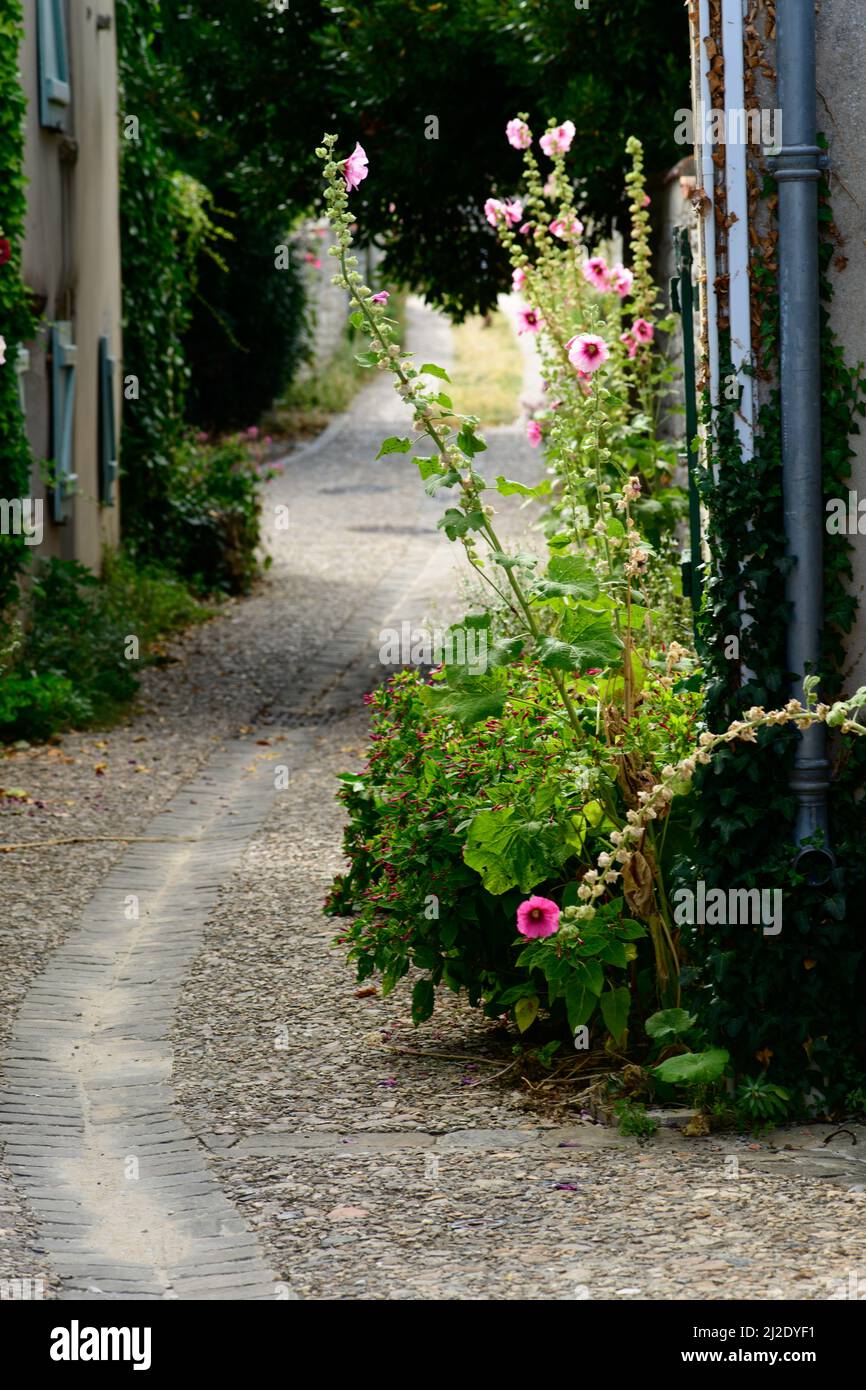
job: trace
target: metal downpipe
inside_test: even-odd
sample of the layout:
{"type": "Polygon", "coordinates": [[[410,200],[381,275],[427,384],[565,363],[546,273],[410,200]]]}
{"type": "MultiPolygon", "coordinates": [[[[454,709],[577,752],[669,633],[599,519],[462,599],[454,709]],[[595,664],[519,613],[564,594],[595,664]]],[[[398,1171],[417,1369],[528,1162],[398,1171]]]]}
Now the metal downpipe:
{"type": "MultiPolygon", "coordinates": [[[[788,554],[795,560],[787,581],[787,598],[791,606],[787,647],[788,668],[794,676],[794,697],[803,700],[803,677],[819,668],[823,619],[823,533],[818,232],[818,187],[821,153],[816,143],[816,77],[814,0],[787,0],[777,8],[778,33],[777,56],[783,144],[776,157],[774,170],[778,188],[781,359],[780,368],[784,523],[788,554]]],[[[827,801],[830,773],[824,724],[817,724],[800,734],[790,784],[799,801],[794,836],[798,847],[818,832],[824,832],[824,849],[798,848],[796,864],[812,883],[824,882],[836,862],[829,843],[827,801]]]]}

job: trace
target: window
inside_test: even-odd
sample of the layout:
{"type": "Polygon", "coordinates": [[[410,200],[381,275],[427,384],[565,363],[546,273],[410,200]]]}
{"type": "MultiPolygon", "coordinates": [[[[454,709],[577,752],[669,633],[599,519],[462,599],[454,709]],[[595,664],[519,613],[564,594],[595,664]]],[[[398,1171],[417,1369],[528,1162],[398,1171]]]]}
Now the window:
{"type": "Polygon", "coordinates": [[[70,102],[70,85],[64,4],[64,0],[38,0],[38,46],[40,113],[40,122],[43,127],[62,131],[65,127],[65,115],[70,102]]]}

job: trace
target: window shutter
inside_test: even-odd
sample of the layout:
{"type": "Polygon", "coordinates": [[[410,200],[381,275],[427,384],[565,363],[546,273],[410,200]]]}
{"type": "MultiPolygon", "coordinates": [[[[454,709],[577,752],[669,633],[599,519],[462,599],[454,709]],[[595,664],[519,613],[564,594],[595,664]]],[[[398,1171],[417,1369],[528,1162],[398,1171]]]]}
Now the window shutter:
{"type": "Polygon", "coordinates": [[[52,438],[54,473],[53,504],[53,520],[59,524],[67,519],[67,501],[74,493],[76,474],[72,471],[76,349],[71,340],[71,323],[61,322],[51,326],[52,438]]]}
{"type": "Polygon", "coordinates": [[[64,6],[64,0],[38,0],[38,42],[40,122],[43,127],[58,130],[64,130],[66,111],[70,102],[70,82],[64,6]]]}
{"type": "Polygon", "coordinates": [[[113,385],[115,362],[109,355],[109,338],[102,335],[98,344],[99,360],[98,376],[99,390],[99,461],[100,501],[107,506],[114,506],[114,483],[118,473],[116,436],[117,438],[113,385]]]}

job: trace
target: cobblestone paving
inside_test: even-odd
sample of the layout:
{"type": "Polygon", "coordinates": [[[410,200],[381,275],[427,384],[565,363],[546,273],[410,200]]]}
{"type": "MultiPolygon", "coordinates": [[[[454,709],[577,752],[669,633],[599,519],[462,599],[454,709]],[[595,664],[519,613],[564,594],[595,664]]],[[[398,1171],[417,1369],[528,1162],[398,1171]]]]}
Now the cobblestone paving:
{"type": "MultiPolygon", "coordinates": [[[[406,620],[445,623],[454,552],[435,530],[440,504],[424,498],[410,466],[373,461],[382,435],[403,428],[388,384],[377,378],[345,417],[290,460],[264,501],[273,566],[261,589],[173,647],[174,665],[145,674],[138,710],[126,723],[101,735],[69,736],[56,748],[19,750],[2,762],[3,782],[30,793],[0,824],[0,839],[33,846],[1,857],[0,1026],[6,1051],[0,1114],[0,1279],[43,1278],[46,1296],[66,1298],[649,1298],[836,1297],[858,1270],[866,1294],[862,1145],[812,1129],[753,1143],[741,1137],[688,1142],[666,1129],[648,1146],[539,1106],[527,1090],[494,1076],[510,1061],[508,1037],[449,997],[420,1031],[411,1029],[407,988],[385,998],[356,991],[320,902],[340,859],[341,816],[332,796],[336,772],[359,764],[366,735],[359,694],[379,676],[377,632],[406,620]],[[45,839],[74,836],[143,836],[140,842],[43,846],[45,839]]],[[[490,431],[492,470],[528,480],[539,466],[518,429],[490,431]]],[[[417,306],[410,312],[415,351],[448,363],[448,331],[417,306]]],[[[532,514],[518,511],[504,529],[522,533],[532,514]]]]}

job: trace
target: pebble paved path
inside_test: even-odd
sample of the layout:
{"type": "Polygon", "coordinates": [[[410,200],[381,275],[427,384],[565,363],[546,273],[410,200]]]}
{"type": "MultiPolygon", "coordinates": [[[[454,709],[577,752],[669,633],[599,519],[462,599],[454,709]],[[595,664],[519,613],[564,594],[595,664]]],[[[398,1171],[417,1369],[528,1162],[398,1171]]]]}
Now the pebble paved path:
{"type": "MultiPolygon", "coordinates": [[[[86,738],[65,740],[69,765],[22,753],[14,768],[49,814],[72,791],[76,808],[60,829],[36,817],[14,821],[15,839],[76,832],[138,835],[126,849],[82,846],[48,862],[40,851],[0,858],[5,899],[22,910],[0,934],[13,990],[0,1096],[0,1279],[44,1275],[47,1293],[64,1299],[639,1298],[838,1297],[859,1268],[866,1296],[863,1167],[858,1153],[820,1147],[827,1131],[798,1131],[773,1142],[728,1136],[691,1145],[669,1130],[648,1147],[545,1108],[523,1089],[492,1082],[508,1039],[452,999],[418,1032],[409,1026],[407,990],[360,998],[319,906],[330,876],[340,865],[340,815],[333,799],[333,775],[360,762],[365,734],[359,696],[380,676],[376,634],[405,620],[445,622],[454,552],[434,529],[440,505],[424,498],[413,469],[373,461],[380,438],[404,426],[387,382],[377,379],[313,446],[294,455],[266,497],[265,516],[274,563],[263,589],[181,643],[178,666],[146,675],[141,710],[129,723],[100,737],[98,796],[86,738]],[[144,744],[146,777],[126,774],[144,744]],[[276,526],[281,505],[291,509],[288,532],[276,526]]],[[[539,465],[516,429],[490,432],[492,469],[529,480],[539,465]]],[[[415,307],[410,315],[414,350],[448,365],[449,333],[435,317],[415,307]]]]}

